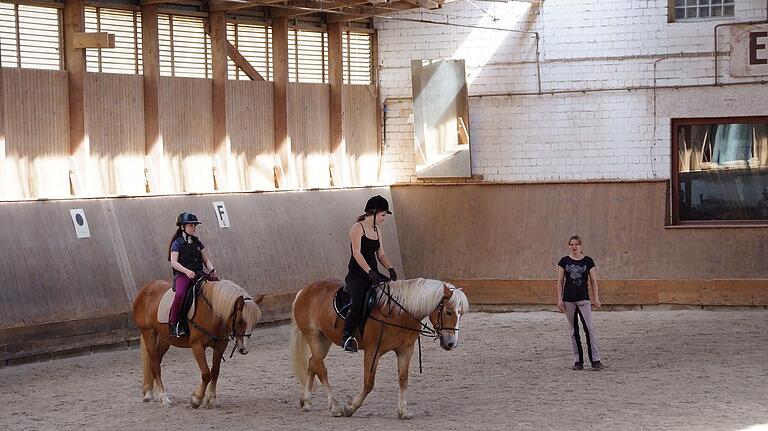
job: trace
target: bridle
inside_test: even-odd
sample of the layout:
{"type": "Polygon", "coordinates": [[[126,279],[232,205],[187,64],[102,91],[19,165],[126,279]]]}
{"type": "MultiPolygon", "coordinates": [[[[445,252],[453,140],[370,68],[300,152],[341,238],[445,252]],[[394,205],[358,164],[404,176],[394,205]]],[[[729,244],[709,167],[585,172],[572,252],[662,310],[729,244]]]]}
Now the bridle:
{"type": "MultiPolygon", "coordinates": [[[[232,324],[232,332],[226,336],[218,336],[208,331],[196,323],[193,318],[189,319],[189,323],[199,331],[208,336],[213,342],[236,341],[238,337],[241,337],[250,339],[252,333],[237,334],[236,329],[236,321],[238,308],[237,307],[237,301],[235,301],[232,312],[227,319],[228,321],[231,316],[232,324]]],[[[211,310],[213,312],[213,308],[212,304],[205,294],[202,288],[208,281],[205,281],[200,287],[201,290],[200,295],[211,310]]],[[[230,356],[231,359],[234,354],[237,344],[234,344],[230,356]]],[[[240,296],[244,301],[253,301],[252,298],[240,296]]],[[[224,359],[222,354],[222,360],[224,359]]]]}
{"type": "MultiPolygon", "coordinates": [[[[458,332],[460,328],[444,327],[442,315],[447,297],[444,294],[440,301],[435,308],[438,313],[437,324],[432,328],[420,320],[418,320],[401,304],[390,294],[388,283],[384,282],[373,286],[388,297],[387,304],[389,307],[388,313],[384,316],[389,317],[392,313],[392,304],[396,305],[400,309],[413,320],[419,324],[420,328],[416,329],[412,327],[394,324],[370,315],[367,317],[382,324],[380,333],[374,355],[374,359],[377,356],[383,335],[384,326],[391,326],[419,333],[417,338],[419,351],[419,372],[422,373],[421,335],[436,340],[440,337],[440,332],[444,330],[452,330],[458,332]]],[[[371,365],[371,372],[373,372],[375,361],[371,365]]]]}

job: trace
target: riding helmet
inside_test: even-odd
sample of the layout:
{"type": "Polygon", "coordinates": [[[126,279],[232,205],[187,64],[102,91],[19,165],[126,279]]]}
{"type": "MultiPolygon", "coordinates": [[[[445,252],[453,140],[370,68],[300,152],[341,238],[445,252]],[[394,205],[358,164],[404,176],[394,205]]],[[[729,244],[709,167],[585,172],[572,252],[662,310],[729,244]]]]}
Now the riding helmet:
{"type": "Polygon", "coordinates": [[[177,216],[176,226],[180,226],[188,224],[192,224],[196,225],[201,224],[196,215],[190,212],[183,212],[177,216]]]}
{"type": "Polygon", "coordinates": [[[377,195],[370,198],[367,202],[365,208],[365,214],[372,214],[380,212],[385,212],[388,214],[392,214],[389,210],[389,206],[388,202],[385,198],[380,195],[377,195]]]}

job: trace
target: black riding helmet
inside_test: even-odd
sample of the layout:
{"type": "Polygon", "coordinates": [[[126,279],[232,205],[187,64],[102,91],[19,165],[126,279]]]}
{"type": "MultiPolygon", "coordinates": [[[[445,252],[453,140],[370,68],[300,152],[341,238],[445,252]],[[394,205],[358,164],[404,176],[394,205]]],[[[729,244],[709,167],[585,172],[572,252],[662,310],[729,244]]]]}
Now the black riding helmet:
{"type": "Polygon", "coordinates": [[[197,225],[202,223],[198,220],[197,216],[190,212],[183,212],[178,215],[176,223],[177,226],[180,226],[188,224],[192,224],[197,225]]]}
{"type": "Polygon", "coordinates": [[[380,195],[377,195],[370,198],[367,202],[365,208],[365,214],[374,214],[380,212],[385,212],[388,214],[392,214],[389,210],[389,206],[388,202],[385,198],[380,195]]]}

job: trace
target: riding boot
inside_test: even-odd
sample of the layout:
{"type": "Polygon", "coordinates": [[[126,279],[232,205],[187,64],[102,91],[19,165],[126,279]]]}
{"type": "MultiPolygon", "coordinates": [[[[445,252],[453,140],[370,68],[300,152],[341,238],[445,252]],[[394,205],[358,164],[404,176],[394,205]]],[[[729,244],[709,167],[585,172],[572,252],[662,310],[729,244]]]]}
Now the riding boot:
{"type": "Polygon", "coordinates": [[[170,323],[169,324],[169,333],[171,338],[177,338],[179,337],[178,330],[178,324],[170,323]]]}
{"type": "Polygon", "coordinates": [[[351,312],[349,312],[346,319],[342,335],[342,345],[345,352],[353,353],[357,353],[358,347],[358,343],[356,339],[353,335],[354,329],[357,326],[351,317],[351,312]]]}

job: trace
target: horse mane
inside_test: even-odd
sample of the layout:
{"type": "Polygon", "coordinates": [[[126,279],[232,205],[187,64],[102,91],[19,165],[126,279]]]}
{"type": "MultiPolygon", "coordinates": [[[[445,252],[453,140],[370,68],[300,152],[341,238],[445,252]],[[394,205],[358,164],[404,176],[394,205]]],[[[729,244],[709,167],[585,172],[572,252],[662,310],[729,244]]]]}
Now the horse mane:
{"type": "Polygon", "coordinates": [[[248,328],[253,328],[261,317],[261,310],[247,291],[235,283],[229,280],[223,280],[216,282],[209,282],[204,285],[205,292],[211,303],[214,315],[223,320],[227,320],[231,317],[235,302],[241,296],[245,299],[251,299],[244,302],[243,313],[243,317],[246,322],[248,328]]]}
{"type": "MultiPolygon", "coordinates": [[[[469,304],[465,293],[449,283],[438,280],[417,278],[412,279],[392,281],[388,283],[390,295],[408,311],[414,318],[419,319],[423,318],[431,313],[439,303],[444,294],[444,284],[454,291],[449,301],[458,312],[464,315],[469,311],[469,304]]],[[[385,294],[380,292],[378,299],[380,306],[386,306],[390,298],[385,294]]],[[[396,312],[405,313],[401,308],[393,305],[392,309],[396,312]]]]}

